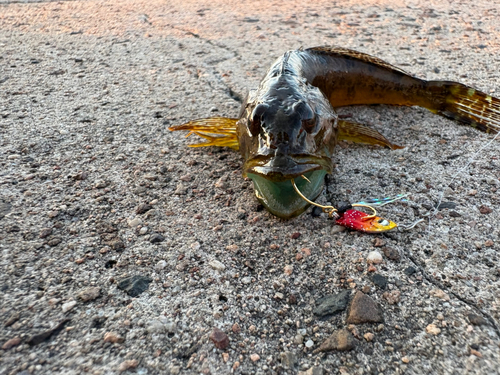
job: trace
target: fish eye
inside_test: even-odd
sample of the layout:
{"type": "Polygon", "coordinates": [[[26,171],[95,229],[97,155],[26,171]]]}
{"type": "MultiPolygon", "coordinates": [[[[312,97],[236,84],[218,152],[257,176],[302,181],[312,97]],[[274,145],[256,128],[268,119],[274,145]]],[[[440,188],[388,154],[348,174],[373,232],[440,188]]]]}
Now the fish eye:
{"type": "Polygon", "coordinates": [[[315,113],[309,105],[303,101],[299,101],[295,106],[295,111],[299,114],[301,118],[302,128],[308,133],[313,132],[316,126],[317,121],[315,113]]]}
{"type": "Polygon", "coordinates": [[[255,137],[259,135],[262,127],[263,117],[265,113],[268,109],[270,107],[266,104],[262,103],[256,106],[252,112],[252,113],[247,124],[248,129],[251,135],[255,137]]]}
{"type": "Polygon", "coordinates": [[[316,124],[316,118],[315,116],[309,119],[302,119],[302,126],[304,130],[308,133],[312,133],[315,128],[316,124]]]}
{"type": "Polygon", "coordinates": [[[383,226],[388,226],[389,224],[389,223],[386,219],[380,218],[382,219],[378,220],[378,223],[383,226]]]}

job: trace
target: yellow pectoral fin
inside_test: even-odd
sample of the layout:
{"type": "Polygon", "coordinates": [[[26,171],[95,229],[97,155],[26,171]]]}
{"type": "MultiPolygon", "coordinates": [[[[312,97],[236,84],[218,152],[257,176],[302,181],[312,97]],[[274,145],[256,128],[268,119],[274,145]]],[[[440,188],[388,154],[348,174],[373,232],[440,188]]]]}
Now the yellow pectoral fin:
{"type": "Polygon", "coordinates": [[[384,136],[377,131],[366,126],[356,123],[340,120],[338,122],[339,128],[338,139],[351,141],[357,143],[373,144],[388,147],[392,149],[400,149],[405,147],[396,145],[387,140],[384,136]]]}
{"type": "Polygon", "coordinates": [[[205,147],[210,146],[229,147],[238,151],[239,147],[236,131],[238,119],[221,117],[212,117],[214,118],[197,119],[181,125],[174,126],[167,128],[171,131],[188,130],[189,132],[186,137],[192,134],[195,134],[207,140],[206,142],[188,145],[191,147],[205,147]]]}

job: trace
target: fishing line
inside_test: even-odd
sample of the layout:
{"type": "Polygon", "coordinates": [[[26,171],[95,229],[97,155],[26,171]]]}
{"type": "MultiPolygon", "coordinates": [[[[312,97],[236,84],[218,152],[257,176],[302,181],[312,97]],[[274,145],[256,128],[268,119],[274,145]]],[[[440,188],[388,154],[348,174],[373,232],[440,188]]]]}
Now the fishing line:
{"type": "MultiPolygon", "coordinates": [[[[497,138],[500,134],[498,131],[493,138],[488,142],[482,146],[474,153],[466,164],[454,174],[448,184],[449,185],[453,183],[458,176],[458,175],[462,173],[474,162],[476,157],[483,151],[491,145],[497,138]]],[[[433,210],[429,211],[429,219],[427,231],[427,236],[430,237],[431,226],[431,222],[432,218],[436,215],[442,202],[444,195],[444,187],[440,194],[438,202],[435,206],[433,210]]]]}

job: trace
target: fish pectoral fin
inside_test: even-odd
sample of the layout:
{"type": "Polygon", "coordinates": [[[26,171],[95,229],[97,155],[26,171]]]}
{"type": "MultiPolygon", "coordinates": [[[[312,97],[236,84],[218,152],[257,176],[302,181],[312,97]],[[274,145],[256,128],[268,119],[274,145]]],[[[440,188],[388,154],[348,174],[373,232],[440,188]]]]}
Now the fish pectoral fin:
{"type": "Polygon", "coordinates": [[[356,123],[340,120],[338,121],[339,131],[338,136],[338,140],[344,140],[351,141],[357,143],[371,144],[383,146],[388,147],[394,150],[404,148],[403,146],[396,145],[387,140],[384,136],[377,131],[366,126],[356,123]]]}
{"type": "Polygon", "coordinates": [[[212,118],[196,119],[181,125],[172,126],[168,128],[171,131],[188,130],[189,132],[186,137],[192,134],[195,134],[207,140],[207,142],[188,145],[191,147],[206,147],[210,146],[229,147],[236,150],[240,149],[236,132],[238,119],[221,117],[214,117],[212,118]]]}

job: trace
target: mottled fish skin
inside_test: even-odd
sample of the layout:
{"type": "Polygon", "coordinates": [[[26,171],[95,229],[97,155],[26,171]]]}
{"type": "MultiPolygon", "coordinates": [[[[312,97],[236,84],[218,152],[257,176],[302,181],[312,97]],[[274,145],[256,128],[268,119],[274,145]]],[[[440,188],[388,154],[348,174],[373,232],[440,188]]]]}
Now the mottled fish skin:
{"type": "Polygon", "coordinates": [[[257,89],[250,91],[242,106],[238,119],[220,119],[210,123],[210,119],[196,120],[170,130],[186,129],[207,139],[203,145],[218,145],[239,148],[244,160],[243,175],[252,178],[257,198],[271,212],[277,216],[287,219],[301,214],[310,205],[293,191],[290,180],[304,175],[311,181],[310,185],[302,183],[299,187],[308,199],[313,200],[321,193],[324,184],[323,177],[333,169],[333,151],[339,139],[382,145],[395,149],[400,147],[389,142],[381,135],[362,125],[338,120],[335,108],[354,105],[384,104],[404,106],[421,106],[433,112],[488,133],[500,132],[500,99],[494,97],[457,82],[421,80],[380,59],[360,52],[338,47],[317,47],[287,52],[273,63],[257,89]]]}

